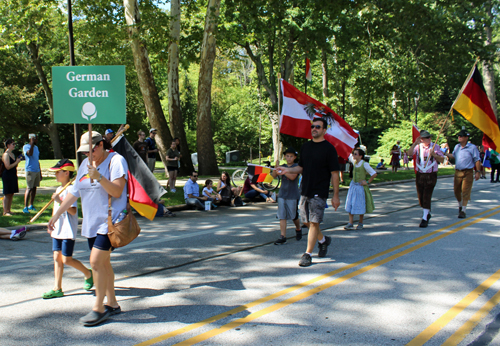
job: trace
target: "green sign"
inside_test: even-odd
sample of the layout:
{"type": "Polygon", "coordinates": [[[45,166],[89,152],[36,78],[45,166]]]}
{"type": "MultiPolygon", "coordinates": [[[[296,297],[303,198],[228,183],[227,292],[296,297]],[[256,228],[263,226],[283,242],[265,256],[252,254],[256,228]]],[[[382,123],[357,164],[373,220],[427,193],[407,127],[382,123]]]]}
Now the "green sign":
{"type": "Polygon", "coordinates": [[[125,74],[125,66],[60,66],[52,67],[54,123],[101,124],[126,124],[126,97],[125,74]]]}

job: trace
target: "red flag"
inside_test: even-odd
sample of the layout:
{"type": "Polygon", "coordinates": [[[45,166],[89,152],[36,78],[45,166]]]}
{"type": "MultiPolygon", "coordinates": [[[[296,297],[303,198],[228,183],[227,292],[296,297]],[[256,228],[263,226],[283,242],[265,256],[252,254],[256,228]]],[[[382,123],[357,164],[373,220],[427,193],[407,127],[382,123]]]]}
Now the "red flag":
{"type": "Polygon", "coordinates": [[[312,82],[312,74],[310,66],[310,62],[309,58],[306,58],[306,79],[307,81],[312,82]]]}
{"type": "Polygon", "coordinates": [[[281,79],[282,85],[283,102],[282,113],[280,119],[280,133],[281,133],[301,138],[312,139],[310,126],[314,118],[323,118],[327,120],[328,124],[328,128],[325,137],[336,149],[339,156],[347,160],[357,142],[358,134],[355,133],[348,123],[332,110],[326,106],[306,94],[301,92],[290,84],[281,79]]]}
{"type": "MultiPolygon", "coordinates": [[[[420,135],[420,131],[416,125],[414,124],[413,123],[412,130],[412,142],[413,144],[420,135]]],[[[414,150],[413,159],[413,164],[415,173],[417,172],[416,159],[417,159],[415,151],[414,150]]]]}
{"type": "Polygon", "coordinates": [[[459,113],[470,122],[484,133],[490,140],[488,143],[489,147],[495,150],[500,147],[500,131],[496,117],[494,113],[489,99],[485,91],[481,75],[475,64],[472,70],[463,86],[461,91],[452,108],[459,113]]]}

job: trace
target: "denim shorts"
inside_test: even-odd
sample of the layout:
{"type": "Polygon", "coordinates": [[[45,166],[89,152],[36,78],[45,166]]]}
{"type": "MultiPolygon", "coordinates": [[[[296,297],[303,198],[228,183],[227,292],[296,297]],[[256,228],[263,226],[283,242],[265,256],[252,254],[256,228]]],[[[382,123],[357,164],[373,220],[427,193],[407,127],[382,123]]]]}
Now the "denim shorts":
{"type": "Polygon", "coordinates": [[[60,239],[52,238],[52,250],[55,251],[61,251],[62,255],[66,257],[71,257],[73,253],[75,242],[75,240],[71,239],[60,239]]]}
{"type": "Polygon", "coordinates": [[[301,220],[303,223],[307,223],[311,222],[316,223],[321,223],[323,220],[324,212],[327,199],[326,198],[322,198],[318,196],[311,198],[304,196],[300,197],[299,205],[301,220]]]}
{"type": "Polygon", "coordinates": [[[91,251],[93,247],[103,251],[114,250],[114,249],[111,245],[109,238],[107,234],[103,235],[101,234],[97,234],[97,236],[93,238],[88,238],[88,242],[89,248],[91,251]]]}

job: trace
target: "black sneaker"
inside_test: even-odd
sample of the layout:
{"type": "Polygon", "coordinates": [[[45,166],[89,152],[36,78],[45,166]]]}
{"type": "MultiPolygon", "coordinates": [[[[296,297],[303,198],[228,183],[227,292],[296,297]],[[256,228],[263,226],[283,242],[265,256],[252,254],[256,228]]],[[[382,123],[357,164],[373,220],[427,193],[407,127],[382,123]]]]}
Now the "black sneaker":
{"type": "Polygon", "coordinates": [[[466,213],[464,211],[460,211],[458,217],[459,218],[466,218],[466,213]]]}
{"type": "Polygon", "coordinates": [[[310,255],[306,253],[304,253],[301,258],[299,262],[299,266],[306,267],[306,266],[310,266],[312,263],[312,259],[310,255]]]}
{"type": "Polygon", "coordinates": [[[273,243],[276,245],[281,245],[286,244],[286,237],[282,236],[280,236],[280,238],[276,241],[273,243]]]}
{"type": "Polygon", "coordinates": [[[427,217],[427,222],[429,222],[431,218],[432,217],[430,213],[429,213],[427,217]]]}
{"type": "Polygon", "coordinates": [[[426,228],[428,225],[428,221],[423,219],[422,219],[420,224],[419,227],[424,228],[426,228]]]}
{"type": "Polygon", "coordinates": [[[325,242],[321,243],[318,243],[319,250],[318,253],[318,257],[325,257],[327,253],[327,249],[328,247],[331,243],[331,237],[327,236],[325,236],[325,242]]]}
{"type": "Polygon", "coordinates": [[[298,241],[302,239],[302,233],[301,229],[297,230],[296,231],[296,240],[298,241]]]}

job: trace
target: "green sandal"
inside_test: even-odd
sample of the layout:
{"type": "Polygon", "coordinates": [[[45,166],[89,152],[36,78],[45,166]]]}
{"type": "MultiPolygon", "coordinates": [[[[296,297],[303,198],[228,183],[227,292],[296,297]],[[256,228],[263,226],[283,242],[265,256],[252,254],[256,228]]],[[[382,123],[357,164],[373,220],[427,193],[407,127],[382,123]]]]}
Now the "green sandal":
{"type": "Polygon", "coordinates": [[[92,288],[94,284],[93,277],[92,269],[89,269],[90,273],[91,273],[91,277],[87,279],[85,279],[84,286],[83,285],[84,290],[90,291],[92,288]]]}
{"type": "Polygon", "coordinates": [[[50,290],[50,291],[43,294],[42,297],[44,299],[49,299],[53,298],[62,297],[64,296],[62,289],[61,289],[54,291],[55,290],[50,290]]]}

